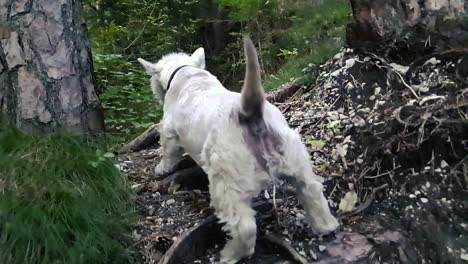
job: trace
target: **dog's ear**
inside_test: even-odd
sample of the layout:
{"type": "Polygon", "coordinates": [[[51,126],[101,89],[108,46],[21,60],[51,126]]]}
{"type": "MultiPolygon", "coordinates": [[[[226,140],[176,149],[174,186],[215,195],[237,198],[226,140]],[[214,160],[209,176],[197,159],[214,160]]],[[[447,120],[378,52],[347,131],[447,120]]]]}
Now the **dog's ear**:
{"type": "Polygon", "coordinates": [[[192,60],[194,61],[196,66],[200,67],[201,69],[205,69],[205,52],[203,47],[201,47],[196,50],[195,50],[191,56],[192,60]]]}
{"type": "Polygon", "coordinates": [[[139,58],[138,57],[138,62],[140,62],[145,69],[147,73],[147,74],[151,75],[151,76],[156,74],[160,72],[161,70],[157,65],[149,62],[143,59],[139,58]]]}

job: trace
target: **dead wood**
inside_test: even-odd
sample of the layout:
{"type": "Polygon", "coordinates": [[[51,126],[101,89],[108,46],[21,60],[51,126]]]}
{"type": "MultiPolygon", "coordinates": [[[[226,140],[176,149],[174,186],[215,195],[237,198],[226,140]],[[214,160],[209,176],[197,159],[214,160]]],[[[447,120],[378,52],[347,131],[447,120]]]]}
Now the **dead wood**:
{"type": "Polygon", "coordinates": [[[154,145],[159,141],[159,133],[158,129],[159,127],[159,123],[155,124],[150,127],[144,132],[129,142],[124,145],[118,152],[120,154],[132,152],[141,150],[154,145]]]}
{"type": "Polygon", "coordinates": [[[266,99],[271,103],[282,103],[292,96],[300,89],[300,85],[299,85],[294,81],[284,84],[277,89],[274,90],[274,91],[267,94],[266,99]]]}

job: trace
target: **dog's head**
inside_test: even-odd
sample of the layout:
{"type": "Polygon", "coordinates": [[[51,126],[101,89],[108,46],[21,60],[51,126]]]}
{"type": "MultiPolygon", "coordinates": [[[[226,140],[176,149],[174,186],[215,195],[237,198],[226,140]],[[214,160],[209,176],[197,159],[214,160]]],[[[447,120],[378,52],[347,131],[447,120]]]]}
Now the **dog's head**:
{"type": "Polygon", "coordinates": [[[146,71],[151,77],[151,87],[154,94],[163,104],[164,102],[164,98],[167,91],[167,87],[169,79],[174,70],[178,67],[183,65],[187,65],[205,69],[205,54],[204,49],[201,47],[194,52],[190,55],[185,53],[172,53],[164,56],[156,63],[152,63],[138,57],[138,61],[142,64],[146,71]]]}

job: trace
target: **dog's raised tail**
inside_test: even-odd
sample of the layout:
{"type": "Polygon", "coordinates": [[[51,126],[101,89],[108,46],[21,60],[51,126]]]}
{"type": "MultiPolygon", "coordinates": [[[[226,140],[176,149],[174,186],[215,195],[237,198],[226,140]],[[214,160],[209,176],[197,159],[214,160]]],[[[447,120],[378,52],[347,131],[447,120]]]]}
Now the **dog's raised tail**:
{"type": "Polygon", "coordinates": [[[242,113],[247,117],[261,117],[263,114],[263,106],[265,102],[265,96],[263,88],[261,84],[260,66],[259,64],[257,52],[253,43],[249,36],[245,35],[243,41],[244,45],[244,49],[246,60],[246,69],[244,83],[241,92],[241,107],[242,113]]]}

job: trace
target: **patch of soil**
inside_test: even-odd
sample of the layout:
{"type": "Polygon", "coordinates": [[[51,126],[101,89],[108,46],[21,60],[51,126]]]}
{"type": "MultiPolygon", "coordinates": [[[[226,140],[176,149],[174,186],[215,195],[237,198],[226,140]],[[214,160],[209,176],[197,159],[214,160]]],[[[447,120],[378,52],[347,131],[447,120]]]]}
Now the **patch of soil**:
{"type": "Polygon", "coordinates": [[[180,192],[176,194],[161,193],[159,190],[158,179],[154,177],[153,171],[160,158],[160,149],[149,149],[127,154],[123,154],[119,156],[120,167],[128,176],[136,195],[136,207],[139,215],[139,219],[137,223],[133,228],[132,236],[135,243],[133,251],[136,253],[136,257],[141,260],[141,263],[157,263],[172,244],[175,239],[204,219],[212,213],[208,203],[208,198],[206,192],[180,192]]]}

